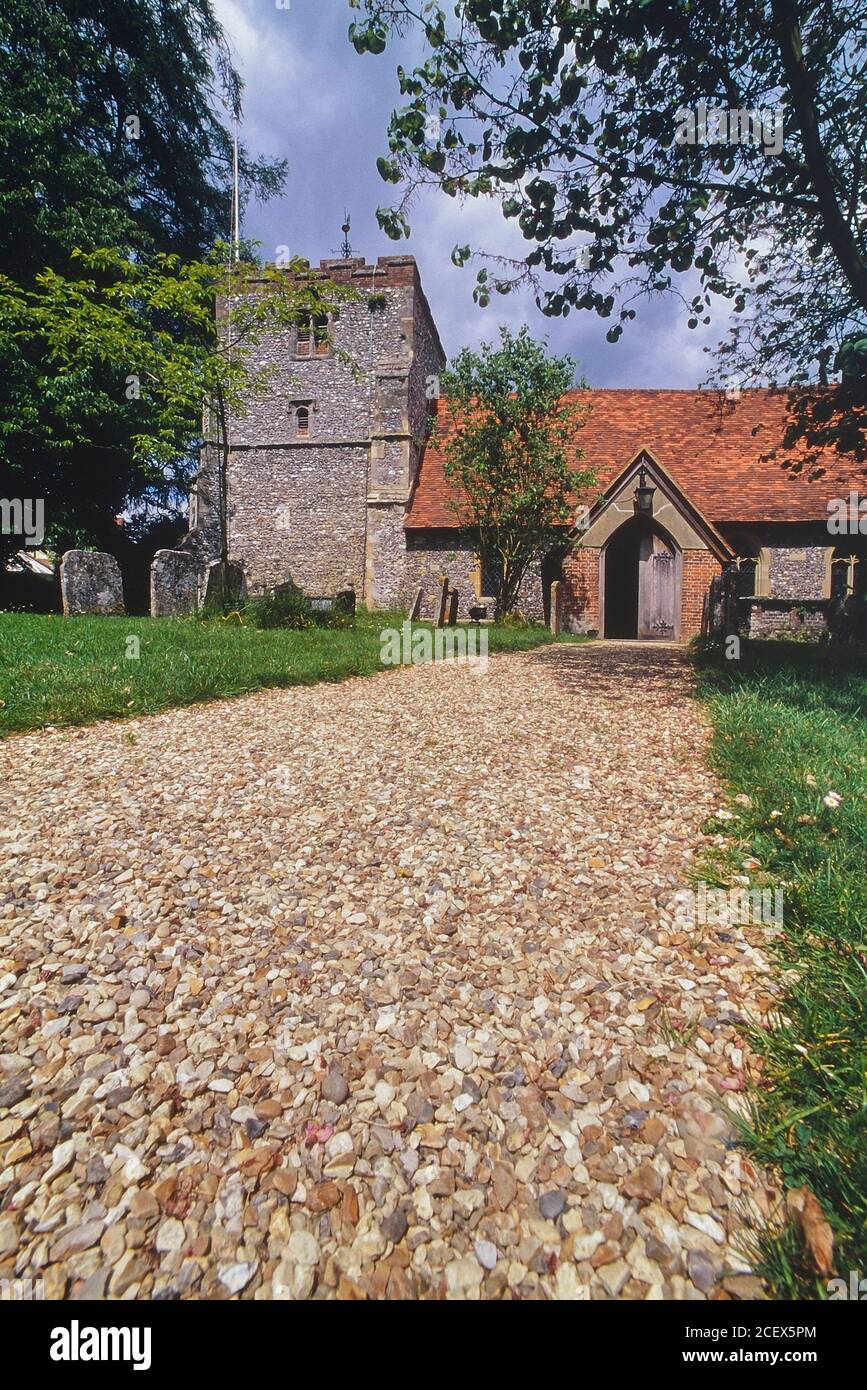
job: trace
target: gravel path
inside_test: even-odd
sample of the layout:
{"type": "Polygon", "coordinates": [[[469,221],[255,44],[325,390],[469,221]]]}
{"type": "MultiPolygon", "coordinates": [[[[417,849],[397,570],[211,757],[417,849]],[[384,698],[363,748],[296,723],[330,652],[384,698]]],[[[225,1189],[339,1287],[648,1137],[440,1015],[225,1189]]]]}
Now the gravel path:
{"type": "Polygon", "coordinates": [[[678,649],[600,643],[491,658],[488,674],[441,664],[330,686],[265,693],[140,720],[13,738],[0,749],[0,1277],[42,1277],[46,1297],[747,1297],[760,1291],[740,1250],[745,1213],[769,1200],[759,1177],[735,1149],[719,1104],[744,1086],[743,1015],[769,1007],[769,975],[753,927],[683,929],[670,902],[719,792],[702,764],[707,735],[678,649]]]}

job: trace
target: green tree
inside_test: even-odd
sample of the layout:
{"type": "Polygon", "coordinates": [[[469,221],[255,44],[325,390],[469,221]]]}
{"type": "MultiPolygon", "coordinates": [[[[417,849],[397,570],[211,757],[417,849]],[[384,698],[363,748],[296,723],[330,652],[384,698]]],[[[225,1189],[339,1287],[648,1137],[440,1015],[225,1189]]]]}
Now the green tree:
{"type": "MultiPolygon", "coordinates": [[[[571,0],[457,0],[452,10],[428,0],[348,0],[362,15],[349,30],[357,50],[381,52],[391,30],[417,29],[430,50],[412,70],[398,70],[404,103],[391,117],[388,155],[378,162],[383,179],[402,187],[397,205],[379,210],[381,224],[392,237],[407,234],[409,201],[417,187],[433,184],[451,196],[495,199],[529,244],[524,259],[489,258],[491,273],[478,273],[477,300],[529,280],[548,314],[587,309],[613,321],[608,338],[616,341],[647,297],[670,292],[681,296],[689,327],[707,324],[719,299],[728,300],[735,326],[721,348],[714,381],[804,383],[823,381],[834,366],[846,369],[841,392],[793,392],[795,429],[817,450],[827,443],[864,452],[867,422],[867,216],[865,188],[867,0],[611,0],[605,6],[571,0]],[[683,117],[701,104],[735,115],[724,140],[703,142],[696,123],[693,143],[683,117]],[[765,115],[765,124],[748,121],[748,112],[765,115]]],[[[477,253],[465,245],[454,250],[459,263],[477,253]]]]}
{"type": "Polygon", "coordinates": [[[525,325],[516,335],[501,327],[499,347],[484,343],[478,353],[464,348],[443,375],[442,386],[453,431],[445,446],[444,472],[456,493],[454,509],[457,521],[477,540],[484,582],[491,585],[499,618],[514,610],[522,580],[549,550],[562,546],[571,529],[575,495],[596,481],[593,473],[575,468],[582,456],[574,443],[575,430],[583,423],[584,407],[563,397],[574,384],[575,364],[570,357],[548,357],[544,343],[533,341],[525,325]]]}
{"type": "MultiPolygon", "coordinates": [[[[240,109],[241,84],[209,0],[6,0],[0,13],[0,270],[23,294],[48,270],[74,284],[82,267],[75,254],[107,247],[140,259],[165,254],[196,262],[229,230],[232,150],[231,117],[240,109]]],[[[172,485],[133,444],[142,417],[127,409],[125,379],[136,367],[123,357],[59,377],[44,358],[42,337],[29,338],[22,322],[4,322],[0,346],[0,496],[45,498],[54,544],[110,543],[116,514],[137,499],[165,502],[172,485]]],[[[242,196],[267,196],[280,186],[285,166],[258,160],[240,150],[242,196]]],[[[21,541],[0,535],[0,586],[8,553],[21,541]]],[[[181,488],[192,461],[178,459],[170,466],[181,488]]]]}
{"type": "MultiPolygon", "coordinates": [[[[286,327],[333,318],[354,291],[308,275],[309,263],[296,258],[280,268],[262,268],[249,260],[227,263],[225,245],[219,244],[210,258],[191,262],[166,253],[138,259],[107,248],[71,255],[75,276],[48,269],[37,275],[31,290],[0,274],[0,353],[10,355],[18,338],[44,363],[45,381],[51,384],[63,429],[52,442],[59,467],[89,443],[92,409],[98,410],[104,430],[128,441],[130,473],[135,469],[139,491],[158,497],[187,477],[186,465],[203,447],[216,456],[216,494],[222,559],[227,557],[225,490],[231,421],[245,416],[265,390],[277,366],[256,361],[256,350],[268,337],[286,327]]],[[[49,527],[58,525],[47,512],[49,527]]]]}

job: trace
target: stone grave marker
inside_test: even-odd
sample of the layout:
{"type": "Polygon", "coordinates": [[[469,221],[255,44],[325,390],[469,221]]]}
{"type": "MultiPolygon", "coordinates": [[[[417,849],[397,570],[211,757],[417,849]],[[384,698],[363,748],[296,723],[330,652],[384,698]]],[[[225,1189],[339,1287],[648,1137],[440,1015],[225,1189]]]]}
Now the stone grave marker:
{"type": "Polygon", "coordinates": [[[64,554],[61,563],[61,585],[63,612],[68,615],[115,615],[125,613],[121,571],[116,559],[108,553],[79,550],[70,550],[64,554]]]}
{"type": "Polygon", "coordinates": [[[185,616],[196,612],[198,604],[199,564],[192,554],[178,550],[163,549],[156,552],[151,567],[151,617],[185,616]]]}
{"type": "Polygon", "coordinates": [[[230,561],[224,562],[215,559],[208,567],[206,580],[204,606],[207,611],[230,611],[239,607],[245,602],[247,589],[246,576],[240,565],[230,561]]]}

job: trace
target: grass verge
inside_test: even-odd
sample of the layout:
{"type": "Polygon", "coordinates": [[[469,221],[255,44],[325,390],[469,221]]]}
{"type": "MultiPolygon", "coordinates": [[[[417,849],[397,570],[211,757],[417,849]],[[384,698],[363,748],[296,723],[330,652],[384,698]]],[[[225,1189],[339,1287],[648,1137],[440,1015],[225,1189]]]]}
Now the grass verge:
{"type": "MultiPolygon", "coordinates": [[[[0,613],[0,735],[41,727],[85,723],[104,718],[135,717],[201,701],[244,694],[261,688],[334,681],[381,672],[380,631],[403,622],[403,615],[361,613],[352,629],[264,630],[237,621],[184,619],[96,618],[0,613]]],[[[490,653],[526,650],[555,640],[543,626],[492,625],[488,628],[490,653]]]]}
{"type": "MultiPolygon", "coordinates": [[[[726,660],[715,644],[697,648],[698,685],[714,725],[713,760],[733,798],[732,840],[724,858],[730,873],[743,873],[746,858],[754,883],[784,889],[783,931],[774,948],[786,973],[781,1017],[768,1029],[755,1028],[750,1044],[763,1059],[763,1080],[754,1093],[746,1141],[757,1159],[780,1170],[787,1188],[805,1186],[815,1193],[834,1232],[836,1272],[867,1271],[867,783],[867,662],[861,653],[780,642],[742,643],[740,660],[726,660]]],[[[762,1240],[763,1271],[779,1297],[827,1297],[827,1278],[820,1276],[797,1228],[762,1240]]]]}

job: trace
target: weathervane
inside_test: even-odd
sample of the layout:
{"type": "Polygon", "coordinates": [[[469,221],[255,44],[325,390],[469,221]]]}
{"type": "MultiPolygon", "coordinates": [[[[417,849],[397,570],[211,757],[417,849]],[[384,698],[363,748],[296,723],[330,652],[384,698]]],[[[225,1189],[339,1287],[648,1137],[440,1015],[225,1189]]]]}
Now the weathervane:
{"type": "Polygon", "coordinates": [[[340,254],[343,259],[348,260],[352,258],[352,249],[349,237],[351,226],[350,214],[346,210],[344,213],[344,222],[341,228],[343,234],[343,238],[340,249],[340,254]]]}

